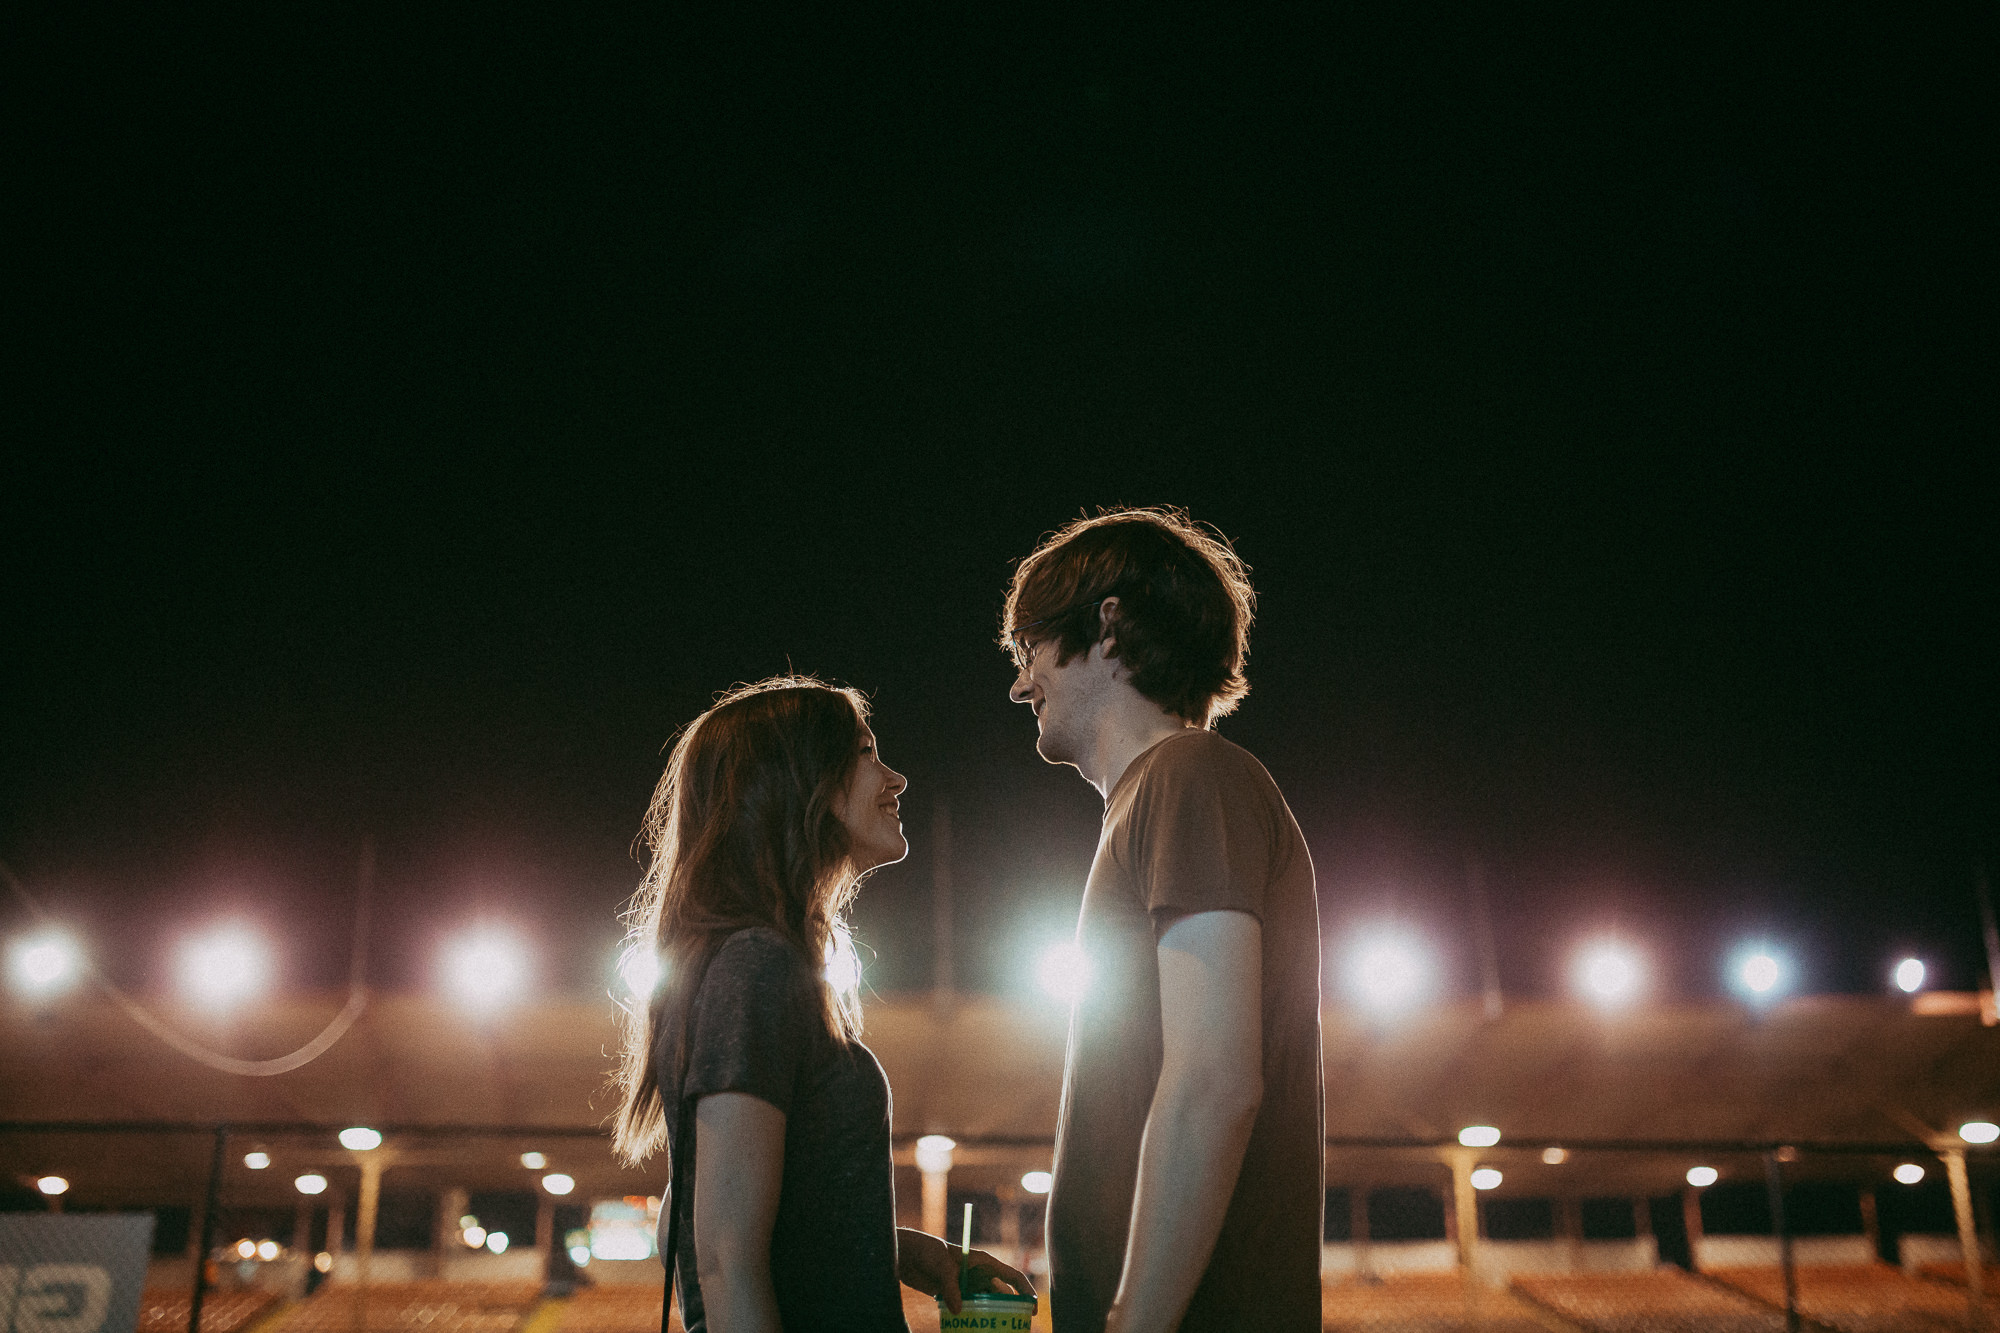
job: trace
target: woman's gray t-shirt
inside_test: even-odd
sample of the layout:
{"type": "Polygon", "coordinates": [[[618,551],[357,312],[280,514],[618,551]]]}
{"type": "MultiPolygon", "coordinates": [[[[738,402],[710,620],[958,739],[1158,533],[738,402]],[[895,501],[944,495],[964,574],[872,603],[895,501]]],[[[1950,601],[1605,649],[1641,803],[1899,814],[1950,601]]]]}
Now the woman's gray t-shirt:
{"type": "MultiPolygon", "coordinates": [[[[822,1018],[816,972],[798,949],[774,929],[759,927],[733,933],[714,955],[693,1003],[689,1066],[678,1097],[670,1086],[682,1029],[680,1014],[668,1013],[661,1027],[659,1061],[670,1132],[679,1125],[674,1108],[692,1102],[721,1091],[757,1096],[786,1114],[783,1176],[769,1253],[780,1316],[786,1328],[885,1333],[906,1333],[897,1274],[889,1086],[878,1061],[863,1044],[836,1042],[822,1018]]],[[[705,1330],[692,1214],[694,1191],[676,1184],[674,1203],[680,1216],[678,1280],[688,1333],[705,1330]]],[[[684,1156],[691,1173],[694,1152],[684,1156]]]]}

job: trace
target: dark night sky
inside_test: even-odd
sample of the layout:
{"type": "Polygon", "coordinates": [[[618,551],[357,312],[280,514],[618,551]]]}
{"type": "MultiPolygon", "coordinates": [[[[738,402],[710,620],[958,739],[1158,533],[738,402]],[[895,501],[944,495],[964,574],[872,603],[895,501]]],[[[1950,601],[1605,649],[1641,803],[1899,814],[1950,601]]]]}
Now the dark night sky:
{"type": "Polygon", "coordinates": [[[1797,948],[1809,989],[1877,989],[1894,948],[1923,951],[1956,987],[1977,981],[1972,870],[1996,849],[1992,157],[1987,20],[1818,8],[1791,29],[1633,18],[1474,31],[1441,6],[1380,27],[1313,5],[1244,23],[1161,11],[808,22],[779,9],[385,26],[324,6],[197,30],[181,12],[62,22],[20,37],[10,205],[9,456],[0,477],[0,852],[130,982],[155,985],[177,931],[236,911],[279,936],[293,980],[337,981],[356,849],[372,833],[382,861],[378,980],[420,985],[442,932],[478,915],[538,930],[549,982],[599,984],[662,744],[720,688],[795,664],[873,691],[886,755],[909,773],[913,858],[870,884],[857,917],[882,990],[928,981],[929,805],[948,792],[958,826],[962,969],[979,985],[1015,985],[1009,946],[1066,928],[1095,839],[1095,794],[1038,759],[991,634],[1011,560],[1085,505],[1180,502],[1236,539],[1263,593],[1248,703],[1223,728],[1273,769],[1314,847],[1329,942],[1383,914],[1428,927],[1467,988],[1466,861],[1486,867],[1510,990],[1550,991],[1579,930],[1612,925],[1658,950],[1667,994],[1713,994],[1724,949],[1754,931],[1797,948]]]}

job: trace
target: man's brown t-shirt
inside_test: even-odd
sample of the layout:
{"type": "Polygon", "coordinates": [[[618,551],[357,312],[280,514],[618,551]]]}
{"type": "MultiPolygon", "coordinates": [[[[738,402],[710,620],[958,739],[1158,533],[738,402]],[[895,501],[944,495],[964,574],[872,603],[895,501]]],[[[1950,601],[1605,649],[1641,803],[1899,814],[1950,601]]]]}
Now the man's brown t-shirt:
{"type": "Polygon", "coordinates": [[[1314,876],[1305,841],[1273,780],[1255,757],[1212,732],[1192,730],[1155,744],[1133,762],[1113,789],[1081,909],[1077,941],[1091,960],[1094,975],[1072,1016],[1048,1218],[1054,1327],[1061,1333],[1097,1333],[1103,1326],[1121,1274],[1145,1124],[1163,1061],[1157,938],[1178,916],[1214,910],[1244,911],[1260,920],[1262,944],[1263,1097],[1221,1234],[1181,1327],[1190,1330],[1315,1330],[1319,1327],[1325,1120],[1319,1013],[1320,955],[1314,876]]]}

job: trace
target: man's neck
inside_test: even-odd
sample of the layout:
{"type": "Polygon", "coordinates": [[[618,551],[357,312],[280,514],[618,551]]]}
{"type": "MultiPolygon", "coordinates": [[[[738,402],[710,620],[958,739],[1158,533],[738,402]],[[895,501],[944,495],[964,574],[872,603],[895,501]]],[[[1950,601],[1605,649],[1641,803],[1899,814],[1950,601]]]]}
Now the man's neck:
{"type": "Polygon", "coordinates": [[[1191,722],[1165,711],[1136,691],[1128,691],[1129,698],[1116,700],[1100,718],[1090,752],[1078,766],[1085,779],[1107,799],[1133,760],[1160,741],[1194,728],[1191,722]]]}

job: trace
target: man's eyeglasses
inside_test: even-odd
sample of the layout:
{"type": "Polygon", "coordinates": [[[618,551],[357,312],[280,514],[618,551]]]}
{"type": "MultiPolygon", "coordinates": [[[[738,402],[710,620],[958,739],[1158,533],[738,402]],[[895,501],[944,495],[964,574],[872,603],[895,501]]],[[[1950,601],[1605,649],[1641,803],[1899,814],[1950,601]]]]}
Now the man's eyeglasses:
{"type": "Polygon", "coordinates": [[[1008,649],[1017,666],[1025,669],[1031,656],[1033,645],[1023,637],[1026,631],[1061,621],[1085,610],[1095,610],[1108,598],[1109,594],[1092,602],[1076,604],[1050,615],[1014,626],[1008,637],[1008,649]]]}

